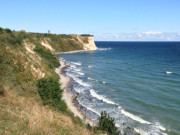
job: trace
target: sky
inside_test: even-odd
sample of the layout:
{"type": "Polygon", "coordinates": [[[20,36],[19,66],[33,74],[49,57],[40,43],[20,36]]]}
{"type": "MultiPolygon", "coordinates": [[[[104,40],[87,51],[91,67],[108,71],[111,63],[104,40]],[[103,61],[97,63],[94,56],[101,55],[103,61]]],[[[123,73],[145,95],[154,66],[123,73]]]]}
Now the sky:
{"type": "Polygon", "coordinates": [[[180,41],[180,0],[85,0],[18,0],[0,0],[0,27],[7,28],[14,30],[24,30],[28,32],[41,32],[46,33],[49,29],[52,33],[59,34],[90,34],[94,35],[96,41],[180,41]]]}

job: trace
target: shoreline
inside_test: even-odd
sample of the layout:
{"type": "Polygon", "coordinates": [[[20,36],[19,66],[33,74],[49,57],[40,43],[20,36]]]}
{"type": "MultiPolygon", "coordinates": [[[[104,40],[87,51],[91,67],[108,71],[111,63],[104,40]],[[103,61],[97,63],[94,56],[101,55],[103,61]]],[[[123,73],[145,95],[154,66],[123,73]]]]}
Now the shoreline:
{"type": "Polygon", "coordinates": [[[87,52],[96,51],[94,50],[77,50],[75,51],[62,52],[57,52],[54,54],[67,54],[76,53],[87,52]]]}
{"type": "MultiPolygon", "coordinates": [[[[59,75],[60,79],[59,82],[61,86],[61,89],[63,89],[63,93],[62,98],[66,103],[69,109],[73,112],[74,116],[78,116],[85,124],[88,124],[93,127],[98,125],[94,122],[88,118],[86,118],[86,117],[81,111],[75,104],[77,95],[73,94],[69,92],[68,91],[68,90],[71,80],[70,78],[64,75],[63,71],[67,66],[65,61],[60,61],[61,66],[60,67],[55,69],[55,72],[59,75]]],[[[71,51],[73,52],[69,52],[69,53],[80,52],[78,51],[71,51]]],[[[83,52],[85,51],[83,50],[82,50],[83,52]]]]}

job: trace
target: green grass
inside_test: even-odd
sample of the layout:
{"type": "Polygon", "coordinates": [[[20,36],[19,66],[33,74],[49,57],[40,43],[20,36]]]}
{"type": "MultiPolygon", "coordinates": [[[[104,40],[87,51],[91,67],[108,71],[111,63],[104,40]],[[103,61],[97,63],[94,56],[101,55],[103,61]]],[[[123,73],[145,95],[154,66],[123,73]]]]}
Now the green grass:
{"type": "Polygon", "coordinates": [[[38,43],[34,44],[36,45],[34,51],[36,52],[42,57],[48,61],[48,66],[51,68],[56,68],[60,66],[58,58],[54,55],[48,50],[44,47],[38,43]]]}

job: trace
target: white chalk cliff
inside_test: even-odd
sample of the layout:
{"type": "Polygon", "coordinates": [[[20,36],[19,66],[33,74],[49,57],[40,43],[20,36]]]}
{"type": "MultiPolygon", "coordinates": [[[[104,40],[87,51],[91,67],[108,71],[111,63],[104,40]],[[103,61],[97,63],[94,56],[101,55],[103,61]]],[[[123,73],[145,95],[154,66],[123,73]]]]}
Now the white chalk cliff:
{"type": "Polygon", "coordinates": [[[77,34],[77,39],[80,40],[78,41],[82,43],[84,51],[85,50],[97,50],[98,49],[95,44],[94,39],[94,37],[93,36],[89,36],[88,39],[88,43],[84,43],[77,34]]]}

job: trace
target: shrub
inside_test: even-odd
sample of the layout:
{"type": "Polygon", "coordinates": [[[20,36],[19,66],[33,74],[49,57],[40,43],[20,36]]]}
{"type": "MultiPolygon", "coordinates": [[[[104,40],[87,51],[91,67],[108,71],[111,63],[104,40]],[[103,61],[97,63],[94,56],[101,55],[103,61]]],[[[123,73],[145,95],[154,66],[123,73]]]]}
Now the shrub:
{"type": "Polygon", "coordinates": [[[9,29],[8,28],[4,29],[7,33],[11,33],[13,32],[9,29]]]}
{"type": "Polygon", "coordinates": [[[56,108],[56,109],[61,111],[65,111],[67,108],[66,104],[61,100],[62,94],[62,90],[60,88],[58,80],[56,80],[51,77],[47,78],[43,78],[39,80],[38,79],[37,86],[38,92],[45,106],[46,105],[50,105],[54,108],[56,108]]]}
{"type": "Polygon", "coordinates": [[[39,54],[39,55],[47,60],[49,64],[48,64],[50,68],[56,67],[55,68],[60,66],[58,59],[48,50],[44,47],[37,43],[36,42],[36,46],[34,50],[35,51],[39,54]]]}
{"type": "Polygon", "coordinates": [[[119,135],[119,131],[118,133],[117,128],[115,125],[114,118],[110,117],[104,110],[102,113],[101,111],[101,116],[99,118],[99,129],[103,131],[105,131],[110,135],[119,135]]]}
{"type": "Polygon", "coordinates": [[[4,32],[3,31],[3,28],[0,27],[0,33],[4,32]]]}
{"type": "Polygon", "coordinates": [[[82,34],[79,36],[92,36],[94,35],[86,34],[82,34]]]}

